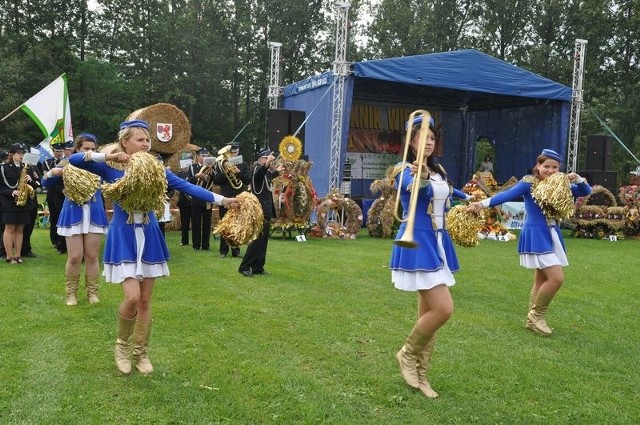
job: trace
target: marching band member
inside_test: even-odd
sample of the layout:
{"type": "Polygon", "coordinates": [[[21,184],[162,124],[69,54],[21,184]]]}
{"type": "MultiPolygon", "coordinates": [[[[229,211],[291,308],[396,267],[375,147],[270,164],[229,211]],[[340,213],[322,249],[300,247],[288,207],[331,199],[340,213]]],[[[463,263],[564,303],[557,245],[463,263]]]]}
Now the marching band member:
{"type": "Polygon", "coordinates": [[[247,277],[252,277],[257,274],[262,275],[268,274],[264,268],[268,242],[270,231],[270,220],[276,216],[271,184],[273,179],[284,169],[282,165],[275,168],[275,157],[270,149],[266,148],[257,153],[256,160],[253,165],[251,181],[251,191],[258,199],[262,207],[264,220],[263,224],[263,228],[258,238],[251,242],[248,246],[245,254],[238,270],[241,274],[247,277]]]}
{"type": "Polygon", "coordinates": [[[24,228],[33,217],[33,211],[37,209],[37,201],[33,195],[38,182],[33,170],[27,169],[27,165],[22,163],[26,147],[19,143],[15,143],[10,146],[9,152],[12,159],[0,167],[0,200],[2,207],[3,221],[5,228],[3,234],[3,243],[6,255],[5,262],[12,264],[24,263],[21,254],[23,246],[24,228]]]}
{"type": "MultiPolygon", "coordinates": [[[[115,349],[115,359],[118,370],[125,375],[132,372],[132,355],[136,369],[143,374],[151,373],[154,369],[147,355],[152,322],[151,305],[152,293],[156,278],[170,275],[167,264],[169,253],[153,210],[126,212],[121,205],[122,200],[113,204],[114,211],[104,249],[104,274],[108,282],[122,284],[123,298],[118,311],[118,333],[115,349]]],[[[100,176],[107,182],[116,184],[127,180],[127,165],[136,153],[150,151],[151,143],[148,124],[141,120],[132,120],[121,123],[118,138],[118,149],[110,154],[89,152],[73,154],[70,160],[72,165],[88,170],[100,176]]],[[[161,175],[153,174],[154,167],[144,164],[151,172],[144,176],[154,188],[165,186],[170,190],[178,190],[202,201],[230,207],[237,205],[237,199],[224,197],[187,182],[166,169],[158,165],[156,159],[152,158],[153,163],[161,169],[161,175]]]]}
{"type": "MultiPolygon", "coordinates": [[[[57,222],[65,200],[65,196],[63,192],[64,188],[62,179],[56,179],[56,184],[51,184],[51,181],[46,187],[44,184],[44,175],[42,183],[46,188],[46,200],[49,212],[50,234],[51,245],[55,247],[60,254],[66,253],[66,249],[65,238],[57,233],[57,222]]],[[[51,146],[53,151],[53,158],[45,159],[43,170],[45,175],[59,164],[63,158],[64,148],[64,143],[56,143],[51,146]]]]}
{"type": "MultiPolygon", "coordinates": [[[[545,217],[542,208],[533,200],[532,191],[535,183],[542,181],[558,172],[563,161],[563,157],[552,149],[543,149],[537,158],[532,175],[525,176],[513,187],[490,198],[470,204],[467,209],[473,212],[477,212],[486,207],[493,207],[509,201],[519,199],[524,196],[526,217],[519,239],[518,248],[521,266],[534,270],[534,280],[530,295],[529,311],[525,323],[525,329],[544,335],[549,335],[553,332],[546,322],[545,315],[549,305],[563,283],[564,279],[563,267],[568,265],[562,234],[556,219],[545,217]]],[[[567,177],[572,184],[570,186],[573,197],[586,196],[591,193],[591,188],[587,182],[576,173],[568,173],[567,177]]]]}
{"type": "MultiPolygon", "coordinates": [[[[456,284],[453,274],[459,270],[458,260],[450,237],[445,227],[444,216],[452,196],[463,199],[471,199],[468,195],[452,187],[448,182],[446,173],[443,167],[437,163],[433,155],[436,145],[435,125],[432,117],[427,125],[423,125],[423,116],[418,116],[406,124],[407,132],[411,128],[410,146],[406,156],[406,162],[397,166],[396,183],[405,215],[409,210],[409,202],[418,164],[422,164],[420,188],[418,195],[415,219],[415,239],[418,244],[417,248],[412,249],[393,245],[390,264],[391,276],[396,289],[417,292],[418,303],[417,320],[404,345],[396,355],[399,364],[402,377],[408,385],[419,390],[428,398],[438,398],[438,393],[433,390],[426,376],[429,366],[437,332],[450,318],[454,309],[453,301],[448,287],[456,284]],[[421,131],[428,131],[423,159],[416,158],[421,131]]],[[[406,228],[406,223],[401,223],[397,237],[402,238],[406,228]]]]}
{"type": "MultiPolygon", "coordinates": [[[[208,251],[210,246],[212,215],[212,206],[210,202],[203,202],[202,200],[191,197],[191,215],[192,243],[193,249],[208,251]]],[[[193,184],[197,184],[201,182],[208,182],[212,176],[202,172],[204,158],[210,156],[209,152],[206,148],[202,148],[197,151],[196,159],[196,163],[191,165],[188,170],[187,181],[193,184]]]]}
{"type": "MultiPolygon", "coordinates": [[[[220,189],[220,194],[229,197],[234,197],[246,190],[250,182],[249,169],[248,165],[243,162],[236,164],[230,165],[230,169],[222,170],[218,168],[223,165],[217,161],[213,178],[213,184],[217,185],[220,189]],[[234,181],[229,181],[231,177],[234,181]]],[[[217,154],[222,155],[225,149],[229,149],[229,159],[239,156],[240,144],[233,143],[229,146],[220,150],[217,154]]],[[[230,248],[225,238],[221,236],[219,250],[221,258],[227,257],[230,248]]],[[[240,257],[240,247],[232,246],[231,253],[233,257],[240,257]]],[[[223,207],[219,207],[219,216],[220,220],[226,215],[227,209],[223,207]]]]}
{"type": "MultiPolygon", "coordinates": [[[[66,239],[67,259],[65,268],[66,282],[66,305],[71,306],[77,305],[77,295],[83,259],[85,266],[85,284],[88,303],[94,304],[99,302],[98,294],[99,288],[98,280],[99,266],[98,256],[103,235],[107,233],[108,225],[108,220],[103,202],[102,194],[99,188],[100,179],[92,179],[93,174],[67,166],[58,165],[47,172],[42,181],[43,185],[48,190],[57,186],[65,187],[66,196],[63,205],[56,223],[52,222],[52,226],[56,225],[58,234],[66,239]],[[81,189],[88,193],[81,199],[76,195],[77,189],[81,189]],[[63,180],[64,173],[68,174],[67,179],[63,180]],[[85,187],[76,189],[77,184],[85,187]]],[[[97,137],[90,133],[80,133],[75,140],[75,152],[95,152],[97,148],[97,137]]]]}

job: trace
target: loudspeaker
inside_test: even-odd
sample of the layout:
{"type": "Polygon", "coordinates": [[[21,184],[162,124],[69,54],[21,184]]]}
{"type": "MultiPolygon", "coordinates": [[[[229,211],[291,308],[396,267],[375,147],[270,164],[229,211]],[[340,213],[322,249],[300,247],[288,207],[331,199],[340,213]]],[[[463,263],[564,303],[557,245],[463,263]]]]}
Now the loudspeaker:
{"type": "Polygon", "coordinates": [[[612,168],[612,160],[611,155],[613,143],[613,139],[610,137],[602,135],[587,135],[586,144],[587,148],[585,160],[585,168],[588,170],[593,170],[610,171],[612,168]]]}
{"type": "Polygon", "coordinates": [[[586,179],[591,186],[598,185],[602,186],[611,191],[615,196],[618,192],[617,177],[617,172],[613,171],[590,170],[586,170],[578,173],[581,176],[586,179]]]}
{"type": "Polygon", "coordinates": [[[301,124],[305,121],[306,115],[305,111],[290,110],[290,115],[289,122],[290,128],[289,128],[291,136],[301,126],[302,127],[296,137],[301,140],[303,147],[303,153],[304,151],[305,131],[305,127],[301,124]]]}
{"type": "MultiPolygon", "coordinates": [[[[303,123],[306,115],[304,111],[280,109],[269,109],[267,119],[268,134],[269,148],[274,151],[278,151],[280,143],[285,136],[293,134],[303,123]]],[[[303,151],[304,153],[304,126],[296,136],[298,137],[302,143],[303,151]]]]}

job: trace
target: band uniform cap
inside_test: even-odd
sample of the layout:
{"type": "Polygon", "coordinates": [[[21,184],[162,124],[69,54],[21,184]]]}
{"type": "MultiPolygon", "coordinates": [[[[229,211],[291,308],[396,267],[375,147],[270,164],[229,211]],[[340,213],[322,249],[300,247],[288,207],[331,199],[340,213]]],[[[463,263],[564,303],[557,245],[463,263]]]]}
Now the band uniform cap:
{"type": "Polygon", "coordinates": [[[26,150],[24,145],[23,145],[20,143],[14,143],[10,146],[9,151],[9,152],[13,153],[14,152],[22,151],[24,152],[26,150]]]}
{"type": "Polygon", "coordinates": [[[5,150],[0,150],[0,160],[2,160],[2,161],[8,158],[9,153],[5,150]]]}
{"type": "Polygon", "coordinates": [[[236,152],[234,151],[239,151],[240,147],[240,144],[238,143],[234,143],[230,144],[231,149],[229,150],[236,152]]]}
{"type": "Polygon", "coordinates": [[[74,142],[70,141],[68,141],[63,144],[63,149],[74,149],[74,142]]]}
{"type": "Polygon", "coordinates": [[[58,143],[51,145],[52,150],[57,151],[63,151],[64,149],[64,144],[62,143],[58,143]]]}
{"type": "Polygon", "coordinates": [[[149,127],[147,122],[143,120],[131,120],[129,121],[125,121],[120,124],[120,130],[131,127],[142,128],[149,131],[149,127]]]}
{"type": "Polygon", "coordinates": [[[561,163],[564,163],[562,155],[551,149],[543,149],[541,153],[541,155],[545,156],[549,158],[557,161],[561,163]]]}
{"type": "Polygon", "coordinates": [[[207,148],[202,148],[196,151],[197,155],[205,156],[210,154],[207,148]]]}
{"type": "Polygon", "coordinates": [[[99,144],[98,143],[97,135],[96,137],[94,134],[87,132],[83,132],[79,134],[78,133],[78,137],[82,137],[89,140],[93,141],[95,144],[99,144]]]}
{"type": "MultiPolygon", "coordinates": [[[[416,116],[418,117],[414,117],[413,122],[407,121],[405,125],[405,131],[409,130],[410,125],[413,127],[421,124],[423,120],[423,116],[416,116]]],[[[433,117],[430,117],[430,122],[429,120],[430,127],[434,127],[435,129],[435,121],[433,117]]]]}
{"type": "Polygon", "coordinates": [[[255,159],[257,160],[263,157],[267,157],[273,152],[268,148],[264,148],[256,153],[255,159]]]}

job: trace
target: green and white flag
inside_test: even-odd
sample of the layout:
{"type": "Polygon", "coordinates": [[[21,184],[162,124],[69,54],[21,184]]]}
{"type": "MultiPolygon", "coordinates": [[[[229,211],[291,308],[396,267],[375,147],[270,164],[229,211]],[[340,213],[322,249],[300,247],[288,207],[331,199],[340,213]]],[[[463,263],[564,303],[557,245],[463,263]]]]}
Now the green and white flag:
{"type": "Polygon", "coordinates": [[[70,109],[67,86],[66,76],[63,74],[39,92],[24,103],[20,107],[36,124],[40,129],[45,137],[50,140],[51,145],[73,140],[70,109]]]}

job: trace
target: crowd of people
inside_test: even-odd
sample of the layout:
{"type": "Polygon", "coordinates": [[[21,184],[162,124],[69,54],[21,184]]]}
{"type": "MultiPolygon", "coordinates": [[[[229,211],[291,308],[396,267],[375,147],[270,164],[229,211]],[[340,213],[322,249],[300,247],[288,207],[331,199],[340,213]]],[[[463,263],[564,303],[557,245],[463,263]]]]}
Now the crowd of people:
{"type": "MultiPolygon", "coordinates": [[[[2,160],[0,184],[3,259],[10,264],[21,264],[31,251],[29,240],[38,209],[35,192],[40,186],[45,188],[51,226],[49,236],[52,247],[67,257],[65,268],[66,306],[78,305],[78,291],[83,261],[87,299],[90,304],[98,303],[99,250],[104,234],[106,239],[102,256],[104,281],[121,285],[123,297],[117,312],[117,335],[115,347],[115,363],[121,373],[130,374],[134,368],[145,375],[154,371],[148,352],[153,317],[151,307],[155,279],[170,275],[167,261],[169,254],[164,233],[164,217],[156,217],[152,208],[132,211],[117,199],[113,201],[112,218],[108,220],[100,187],[102,183],[113,183],[127,179],[125,168],[134,166],[136,154],[151,151],[151,139],[148,124],[140,119],[122,122],[119,128],[117,147],[109,153],[100,153],[97,136],[87,132],[79,134],[73,143],[52,145],[53,157],[36,168],[23,165],[26,147],[18,143],[11,145],[8,152],[0,154],[2,160]]],[[[439,397],[426,378],[437,334],[454,313],[454,302],[449,288],[456,283],[454,275],[460,268],[446,222],[446,214],[454,197],[470,202],[465,211],[472,213],[512,200],[525,198],[526,219],[519,241],[520,265],[535,272],[524,328],[537,334],[549,335],[553,332],[546,321],[547,308],[564,281],[563,269],[568,263],[558,221],[545,215],[532,196],[532,185],[560,172],[563,156],[550,149],[544,149],[537,158],[532,173],[508,190],[479,202],[452,186],[446,171],[433,155],[439,143],[433,117],[418,115],[406,123],[407,156],[395,168],[394,176],[404,216],[414,215],[401,223],[396,237],[400,240],[409,230],[418,248],[393,245],[389,266],[394,288],[417,293],[416,322],[396,356],[403,381],[429,398],[439,397]]],[[[257,152],[251,169],[247,163],[233,160],[239,153],[239,144],[230,144],[222,149],[214,161],[206,161],[212,155],[204,148],[197,151],[192,164],[176,174],[153,159],[156,172],[146,176],[157,187],[167,188],[165,194],[179,193],[178,204],[181,222],[181,244],[199,251],[211,251],[211,226],[213,205],[217,205],[220,218],[239,205],[238,194],[248,190],[256,196],[262,208],[264,223],[260,236],[250,243],[243,256],[239,248],[220,238],[219,257],[240,257],[238,272],[245,277],[268,274],[265,266],[271,219],[275,217],[271,181],[283,171],[274,153],[266,148],[257,152]]],[[[589,195],[591,189],[587,182],[576,173],[567,173],[567,177],[573,197],[589,195]]]]}

